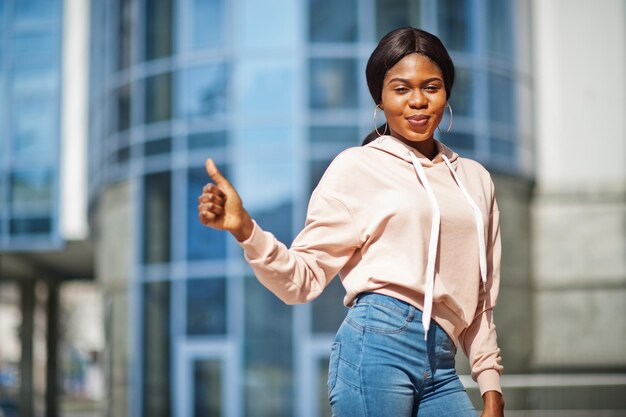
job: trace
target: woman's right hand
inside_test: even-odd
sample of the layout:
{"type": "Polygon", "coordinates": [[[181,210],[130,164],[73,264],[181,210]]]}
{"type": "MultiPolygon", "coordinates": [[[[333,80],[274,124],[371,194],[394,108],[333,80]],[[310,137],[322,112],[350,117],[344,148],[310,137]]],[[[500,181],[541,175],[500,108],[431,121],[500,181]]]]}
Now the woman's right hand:
{"type": "Polygon", "coordinates": [[[202,194],[198,197],[198,209],[199,219],[202,224],[216,229],[230,231],[238,241],[244,241],[252,234],[253,224],[252,220],[247,211],[244,209],[242,201],[236,190],[224,176],[219,172],[212,159],[207,159],[205,165],[208,174],[214,183],[209,183],[204,186],[202,190],[202,194]]]}

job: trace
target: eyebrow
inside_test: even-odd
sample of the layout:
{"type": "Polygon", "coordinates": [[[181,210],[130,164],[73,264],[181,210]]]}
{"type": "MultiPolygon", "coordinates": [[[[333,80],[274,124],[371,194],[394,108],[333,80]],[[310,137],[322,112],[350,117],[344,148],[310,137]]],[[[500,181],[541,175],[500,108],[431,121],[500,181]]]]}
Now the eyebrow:
{"type": "MultiPolygon", "coordinates": [[[[403,78],[399,77],[395,77],[388,81],[387,85],[391,84],[391,83],[396,81],[401,82],[406,84],[410,84],[410,80],[408,79],[403,78]]],[[[428,83],[434,81],[439,81],[443,82],[443,80],[439,77],[431,77],[421,82],[422,84],[424,83],[428,83]]]]}

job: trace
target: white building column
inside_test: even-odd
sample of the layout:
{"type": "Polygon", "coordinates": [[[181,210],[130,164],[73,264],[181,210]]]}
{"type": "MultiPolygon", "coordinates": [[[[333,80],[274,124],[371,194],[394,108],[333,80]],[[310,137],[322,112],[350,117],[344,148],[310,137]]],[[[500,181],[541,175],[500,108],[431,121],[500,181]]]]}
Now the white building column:
{"type": "Polygon", "coordinates": [[[534,307],[534,343],[533,364],[536,369],[568,369],[595,370],[624,368],[626,363],[626,225],[626,4],[623,0],[533,0],[533,24],[536,136],[536,195],[533,207],[533,267],[535,292],[534,307]]]}

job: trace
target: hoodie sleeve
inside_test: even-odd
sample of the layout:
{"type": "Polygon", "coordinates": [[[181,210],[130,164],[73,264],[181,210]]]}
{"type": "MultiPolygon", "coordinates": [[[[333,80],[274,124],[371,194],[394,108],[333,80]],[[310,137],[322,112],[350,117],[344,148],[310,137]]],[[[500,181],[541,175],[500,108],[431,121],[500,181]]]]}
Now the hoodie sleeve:
{"type": "Polygon", "coordinates": [[[500,377],[502,371],[500,351],[497,342],[496,328],[493,318],[493,307],[495,306],[499,290],[501,246],[498,208],[494,198],[494,204],[489,219],[488,233],[487,262],[488,269],[486,291],[481,288],[475,316],[471,324],[460,334],[460,340],[464,351],[470,362],[472,378],[478,383],[481,395],[490,390],[501,392],[500,377]]]}
{"type": "Polygon", "coordinates": [[[259,281],[284,302],[288,304],[305,303],[319,296],[328,283],[349,260],[359,245],[356,229],[349,210],[339,199],[325,193],[317,188],[313,193],[310,200],[304,229],[300,232],[289,249],[269,232],[265,231],[255,222],[251,236],[240,244],[244,251],[244,255],[259,281]]]}

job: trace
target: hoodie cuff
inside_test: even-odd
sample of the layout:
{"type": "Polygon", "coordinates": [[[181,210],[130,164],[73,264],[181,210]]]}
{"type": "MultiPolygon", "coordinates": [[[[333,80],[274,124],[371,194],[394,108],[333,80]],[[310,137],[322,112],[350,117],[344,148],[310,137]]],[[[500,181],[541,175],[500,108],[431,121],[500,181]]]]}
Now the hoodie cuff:
{"type": "Polygon", "coordinates": [[[500,375],[498,371],[494,369],[487,369],[479,374],[476,380],[478,384],[481,396],[488,391],[496,391],[502,393],[500,381],[500,375]]]}
{"type": "Polygon", "coordinates": [[[264,232],[254,219],[252,219],[253,225],[252,233],[247,239],[241,242],[237,241],[244,251],[245,255],[248,260],[253,260],[261,258],[266,254],[270,252],[273,246],[273,240],[270,234],[264,232]]]}

